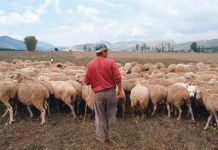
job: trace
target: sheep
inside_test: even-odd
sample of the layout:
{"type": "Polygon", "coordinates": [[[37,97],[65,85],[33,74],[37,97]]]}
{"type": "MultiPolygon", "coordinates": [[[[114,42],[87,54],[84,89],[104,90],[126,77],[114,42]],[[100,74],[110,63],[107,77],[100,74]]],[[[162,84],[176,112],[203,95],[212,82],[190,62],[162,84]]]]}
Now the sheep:
{"type": "Polygon", "coordinates": [[[51,58],[50,61],[51,65],[52,64],[54,63],[54,59],[51,58]]]}
{"type": "Polygon", "coordinates": [[[144,71],[148,71],[150,67],[150,65],[149,64],[145,64],[144,63],[143,68],[144,71]]]}
{"type": "MultiPolygon", "coordinates": [[[[117,97],[118,104],[117,102],[118,107],[120,105],[121,105],[122,113],[122,119],[124,119],[125,113],[126,97],[124,90],[122,88],[123,97],[117,97]]],[[[116,95],[118,92],[118,88],[116,88],[116,95]]]]}
{"type": "Polygon", "coordinates": [[[132,117],[139,109],[140,113],[140,118],[143,111],[143,114],[148,105],[149,99],[149,93],[147,87],[143,86],[140,82],[137,82],[136,86],[132,89],[130,95],[131,107],[133,108],[133,112],[132,117]]]}
{"type": "Polygon", "coordinates": [[[75,102],[77,94],[76,89],[72,84],[66,81],[50,81],[51,84],[53,88],[54,92],[54,97],[57,99],[61,100],[69,107],[74,118],[76,118],[76,115],[74,110],[73,103],[75,102]],[[72,105],[71,103],[72,101],[72,105]]]}
{"type": "Polygon", "coordinates": [[[154,65],[156,65],[158,69],[163,68],[165,68],[165,65],[161,62],[159,62],[154,65]]]}
{"type": "Polygon", "coordinates": [[[170,64],[168,67],[168,71],[171,72],[175,72],[176,70],[176,64],[170,64]]]}
{"type": "Polygon", "coordinates": [[[210,79],[212,80],[208,81],[208,84],[216,86],[218,86],[218,81],[215,79],[210,79]]]}
{"type": "Polygon", "coordinates": [[[157,104],[163,101],[165,102],[167,98],[167,88],[161,85],[151,85],[151,87],[150,85],[148,89],[149,93],[149,98],[151,101],[154,107],[151,116],[154,116],[155,113],[157,108],[157,104]]]}
{"type": "Polygon", "coordinates": [[[169,73],[168,68],[160,68],[158,69],[161,73],[162,72],[166,74],[169,73]]]}
{"type": "Polygon", "coordinates": [[[133,78],[140,78],[141,76],[141,74],[137,73],[129,73],[131,74],[127,74],[126,77],[130,79],[133,78]]]}
{"type": "Polygon", "coordinates": [[[173,83],[181,82],[186,83],[187,81],[187,79],[185,77],[181,76],[177,77],[172,77],[167,79],[169,80],[173,83]]]}
{"type": "Polygon", "coordinates": [[[211,122],[212,117],[214,116],[217,124],[218,126],[218,118],[217,114],[218,110],[218,94],[210,94],[209,92],[210,90],[200,87],[198,87],[196,96],[196,100],[201,101],[203,101],[203,103],[205,106],[207,110],[210,114],[208,118],[207,122],[204,128],[204,130],[207,130],[210,122],[211,122]]]}
{"type": "Polygon", "coordinates": [[[139,65],[137,65],[133,67],[132,66],[131,73],[140,73],[142,70],[140,66],[139,65]]]}
{"type": "Polygon", "coordinates": [[[157,72],[159,73],[152,73],[150,76],[151,79],[164,78],[166,78],[166,74],[162,72],[157,72]]]}
{"type": "Polygon", "coordinates": [[[16,82],[10,81],[0,81],[0,102],[1,102],[7,107],[5,113],[1,116],[4,117],[7,115],[7,114],[9,110],[9,124],[10,124],[14,121],[13,118],[13,111],[12,107],[9,102],[11,100],[15,98],[17,91],[17,87],[16,82]]]}
{"type": "Polygon", "coordinates": [[[189,69],[189,71],[193,72],[197,72],[198,70],[198,69],[195,63],[191,63],[187,64],[187,65],[189,69]]]}
{"type": "Polygon", "coordinates": [[[131,63],[126,63],[124,66],[124,68],[127,74],[131,72],[132,67],[133,67],[131,63]]]}
{"type": "Polygon", "coordinates": [[[208,71],[210,67],[210,66],[205,64],[201,62],[197,63],[196,65],[199,71],[208,71]]]}
{"type": "Polygon", "coordinates": [[[81,98],[82,94],[82,86],[78,81],[72,80],[68,80],[67,82],[71,83],[75,88],[77,93],[76,98],[76,100],[75,98],[77,105],[76,103],[77,107],[77,113],[79,113],[79,107],[81,100],[82,96],[81,98]]]}
{"type": "Polygon", "coordinates": [[[17,93],[17,97],[18,101],[22,103],[23,104],[28,106],[27,108],[30,114],[31,119],[33,116],[32,112],[31,111],[29,106],[32,105],[38,109],[41,113],[40,118],[41,116],[41,124],[42,126],[45,122],[45,108],[44,108],[46,100],[49,98],[49,91],[42,85],[38,83],[28,82],[30,83],[20,83],[18,87],[17,93]]]}
{"type": "Polygon", "coordinates": [[[173,82],[172,82],[168,79],[162,78],[159,78],[155,79],[149,80],[149,84],[153,84],[158,85],[168,86],[173,84],[173,82]]]}
{"type": "Polygon", "coordinates": [[[94,108],[95,98],[95,94],[91,88],[91,86],[89,85],[82,85],[82,95],[81,95],[83,100],[84,100],[86,104],[85,111],[85,116],[87,112],[87,107],[88,107],[90,111],[91,109],[91,112],[89,116],[89,118],[92,118],[94,114],[94,108]]]}
{"type": "Polygon", "coordinates": [[[188,70],[188,69],[187,65],[183,64],[177,64],[176,67],[175,72],[187,72],[188,70]]]}
{"type": "Polygon", "coordinates": [[[181,82],[178,82],[173,85],[178,85],[183,87],[187,89],[189,93],[190,98],[193,99],[195,97],[196,93],[197,86],[189,85],[185,83],[181,82]]]}
{"type": "Polygon", "coordinates": [[[170,72],[166,74],[167,79],[168,78],[177,77],[180,76],[178,74],[173,72],[170,72]]]}
{"type": "Polygon", "coordinates": [[[85,101],[87,106],[93,111],[94,111],[94,103],[95,101],[94,94],[93,90],[92,90],[90,85],[83,85],[82,88],[82,95],[81,95],[83,100],[85,101]]]}
{"type": "Polygon", "coordinates": [[[138,79],[130,79],[126,80],[122,80],[122,86],[124,91],[126,92],[130,92],[132,89],[133,88],[134,88],[136,84],[136,80],[138,79]]]}
{"type": "Polygon", "coordinates": [[[188,79],[193,79],[195,76],[193,72],[188,72],[184,74],[185,78],[188,79]]]}
{"type": "Polygon", "coordinates": [[[191,114],[192,121],[195,121],[192,110],[190,98],[189,94],[187,89],[181,86],[177,85],[170,85],[168,88],[167,99],[166,103],[168,112],[168,118],[170,118],[170,104],[175,105],[175,106],[179,111],[179,117],[178,115],[177,120],[180,120],[182,112],[181,105],[185,102],[187,104],[189,111],[191,114]]]}
{"type": "Polygon", "coordinates": [[[12,62],[14,64],[22,63],[24,61],[20,59],[13,59],[12,62]]]}

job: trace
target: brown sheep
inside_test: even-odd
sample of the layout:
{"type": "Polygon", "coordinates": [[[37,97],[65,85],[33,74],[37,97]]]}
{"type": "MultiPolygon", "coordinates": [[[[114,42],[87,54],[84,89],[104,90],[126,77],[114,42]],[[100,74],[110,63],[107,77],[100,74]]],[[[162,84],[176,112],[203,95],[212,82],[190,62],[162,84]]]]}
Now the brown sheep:
{"type": "Polygon", "coordinates": [[[168,87],[167,100],[166,104],[167,106],[168,114],[168,118],[170,118],[170,104],[174,105],[179,111],[179,117],[178,115],[177,120],[180,120],[182,112],[181,105],[184,103],[186,103],[188,107],[190,114],[191,112],[192,121],[195,121],[192,110],[190,97],[189,94],[188,90],[185,88],[181,86],[177,85],[172,85],[168,87]]]}
{"type": "MultiPolygon", "coordinates": [[[[49,97],[49,91],[42,85],[38,83],[28,82],[30,83],[20,83],[18,87],[17,95],[18,101],[25,105],[29,106],[32,105],[38,109],[41,113],[41,125],[45,123],[45,107],[44,109],[45,103],[49,97]]],[[[31,115],[31,117],[33,116],[31,111],[29,107],[27,107],[31,115]]]]}
{"type": "Polygon", "coordinates": [[[5,112],[2,117],[6,116],[9,110],[9,123],[10,125],[13,121],[13,110],[9,102],[11,100],[15,98],[17,91],[17,86],[15,82],[11,81],[0,81],[0,102],[1,102],[7,107],[5,112]]]}
{"type": "Polygon", "coordinates": [[[149,86],[148,90],[149,92],[149,96],[151,101],[154,107],[153,110],[151,117],[152,115],[153,117],[155,113],[157,108],[158,103],[162,103],[160,102],[164,101],[164,104],[167,98],[167,88],[161,85],[152,85],[150,86],[149,86]]]}
{"type": "Polygon", "coordinates": [[[197,91],[196,98],[198,101],[202,101],[205,106],[207,110],[210,114],[208,118],[207,122],[204,128],[205,131],[207,129],[212,118],[214,115],[217,124],[218,126],[218,118],[217,114],[218,110],[218,94],[210,94],[210,90],[204,88],[198,87],[197,91]]]}

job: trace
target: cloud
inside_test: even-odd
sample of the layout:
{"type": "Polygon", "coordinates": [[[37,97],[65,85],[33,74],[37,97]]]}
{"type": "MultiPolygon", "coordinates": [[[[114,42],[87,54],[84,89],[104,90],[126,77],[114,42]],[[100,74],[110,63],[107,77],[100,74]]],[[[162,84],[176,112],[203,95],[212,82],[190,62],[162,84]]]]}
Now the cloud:
{"type": "Polygon", "coordinates": [[[99,14],[100,13],[97,9],[89,7],[87,7],[83,5],[78,5],[77,7],[77,11],[80,13],[82,13],[88,16],[95,16],[99,14]]]}
{"type": "Polygon", "coordinates": [[[54,6],[53,7],[57,13],[62,14],[62,11],[59,5],[60,0],[45,0],[44,3],[40,4],[39,8],[36,10],[36,13],[41,14],[45,13],[49,8],[50,6],[54,6]]]}
{"type": "Polygon", "coordinates": [[[7,15],[3,14],[5,13],[0,13],[0,25],[15,25],[20,23],[29,24],[37,23],[41,20],[40,19],[39,15],[29,10],[26,10],[24,13],[12,12],[7,15]]]}

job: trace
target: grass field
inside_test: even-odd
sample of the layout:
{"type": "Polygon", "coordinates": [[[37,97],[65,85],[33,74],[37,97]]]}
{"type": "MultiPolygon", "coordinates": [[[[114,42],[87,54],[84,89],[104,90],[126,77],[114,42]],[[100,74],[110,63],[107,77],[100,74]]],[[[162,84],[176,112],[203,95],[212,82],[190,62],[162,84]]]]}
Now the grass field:
{"type": "MultiPolygon", "coordinates": [[[[205,54],[201,53],[197,54],[193,53],[133,53],[129,52],[127,53],[111,52],[110,54],[109,52],[109,57],[122,64],[127,63],[125,62],[135,61],[142,64],[147,63],[151,63],[162,62],[166,65],[168,65],[172,63],[182,63],[197,62],[214,63],[218,63],[218,53],[211,53],[205,54]]],[[[50,60],[52,57],[55,61],[56,62],[60,62],[71,61],[78,65],[86,65],[91,59],[95,58],[95,53],[93,52],[0,52],[0,61],[5,61],[9,62],[14,59],[31,60],[50,60]]]]}
{"type": "MultiPolygon", "coordinates": [[[[46,123],[44,126],[40,126],[40,121],[38,112],[34,119],[30,119],[28,115],[27,110],[23,110],[25,115],[19,115],[15,117],[15,123],[11,125],[5,125],[6,119],[0,119],[0,149],[4,150],[9,149],[18,149],[35,150],[39,149],[54,150],[63,150],[67,149],[80,150],[86,149],[91,150],[95,149],[100,150],[115,150],[124,149],[139,150],[143,149],[150,150],[171,150],[175,149],[182,150],[205,150],[218,149],[218,130],[210,126],[207,131],[203,131],[203,128],[206,122],[206,117],[204,117],[194,123],[192,123],[190,118],[183,117],[181,121],[177,121],[175,117],[168,119],[165,114],[163,117],[159,112],[154,118],[147,117],[144,121],[139,121],[135,118],[131,118],[128,114],[124,120],[118,119],[114,131],[113,141],[110,143],[101,144],[94,140],[95,134],[94,120],[87,120],[83,129],[81,131],[82,118],[77,118],[75,121],[66,111],[53,111],[51,115],[46,117],[46,123]]],[[[184,63],[195,62],[218,63],[218,54],[211,54],[169,53],[171,54],[161,53],[110,53],[110,57],[123,64],[130,61],[135,61],[141,63],[150,63],[162,62],[167,65],[171,63],[184,63]]],[[[86,65],[88,61],[89,61],[95,57],[95,53],[81,52],[11,52],[0,52],[0,61],[7,61],[9,62],[14,59],[31,60],[49,60],[52,58],[57,62],[71,61],[78,65],[86,65]]]]}

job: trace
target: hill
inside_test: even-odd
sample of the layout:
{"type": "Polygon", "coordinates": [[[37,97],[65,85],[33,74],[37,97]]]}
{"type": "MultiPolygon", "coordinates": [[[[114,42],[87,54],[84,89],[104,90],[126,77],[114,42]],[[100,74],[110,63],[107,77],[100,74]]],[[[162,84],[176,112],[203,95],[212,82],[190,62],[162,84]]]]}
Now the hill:
{"type": "Polygon", "coordinates": [[[218,39],[212,39],[210,40],[204,40],[194,41],[178,44],[176,44],[175,47],[176,50],[184,50],[186,51],[190,49],[190,45],[194,42],[196,42],[198,47],[201,46],[199,47],[208,49],[213,48],[217,48],[218,50],[218,39]]]}
{"type": "MultiPolygon", "coordinates": [[[[0,36],[0,48],[4,48],[17,49],[22,49],[26,50],[26,45],[25,47],[24,41],[15,39],[8,36],[0,36]]],[[[41,41],[38,41],[37,44],[36,50],[40,50],[45,51],[53,49],[51,50],[53,50],[55,46],[49,43],[41,41]]]]}

